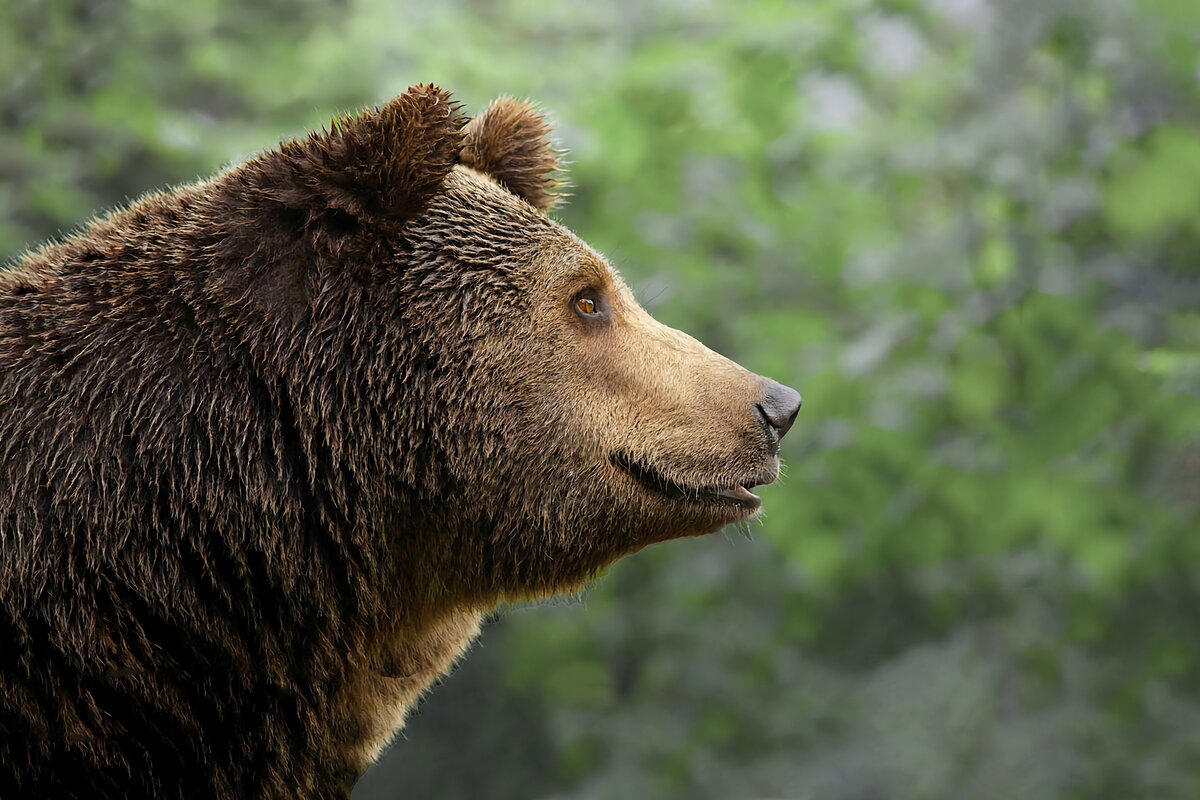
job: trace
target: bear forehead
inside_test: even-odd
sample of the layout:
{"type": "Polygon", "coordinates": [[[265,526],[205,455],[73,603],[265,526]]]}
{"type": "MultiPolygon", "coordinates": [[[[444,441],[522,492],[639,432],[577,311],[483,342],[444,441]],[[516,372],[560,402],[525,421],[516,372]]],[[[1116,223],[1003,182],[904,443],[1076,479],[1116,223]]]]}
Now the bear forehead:
{"type": "Polygon", "coordinates": [[[442,191],[432,204],[425,217],[439,227],[468,229],[479,234],[504,234],[499,237],[500,242],[517,241],[516,234],[525,234],[529,237],[552,235],[569,235],[569,231],[556,223],[535,207],[511,192],[490,175],[461,164],[455,166],[447,176],[442,191]]]}
{"type": "Polygon", "coordinates": [[[447,177],[443,190],[423,217],[414,223],[411,233],[429,247],[461,263],[513,273],[524,272],[537,275],[543,279],[584,280],[599,284],[615,283],[619,278],[606,259],[569,230],[526,201],[508,191],[502,184],[488,175],[464,165],[456,165],[447,177]]]}

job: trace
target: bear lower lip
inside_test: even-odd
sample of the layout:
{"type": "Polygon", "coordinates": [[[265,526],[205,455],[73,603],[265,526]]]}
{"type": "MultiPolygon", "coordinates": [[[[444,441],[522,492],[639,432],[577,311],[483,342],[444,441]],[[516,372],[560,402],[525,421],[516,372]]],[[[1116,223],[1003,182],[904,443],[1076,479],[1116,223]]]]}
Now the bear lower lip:
{"type": "Polygon", "coordinates": [[[720,497],[743,503],[756,505],[761,502],[760,498],[751,492],[747,486],[737,486],[731,489],[724,489],[717,492],[720,497]]]}
{"type": "Polygon", "coordinates": [[[756,510],[761,504],[761,499],[750,491],[746,485],[736,485],[731,488],[709,487],[690,487],[680,484],[666,476],[651,465],[623,453],[612,453],[611,461],[648,489],[672,499],[693,503],[716,503],[724,505],[733,504],[747,510],[756,510]]]}

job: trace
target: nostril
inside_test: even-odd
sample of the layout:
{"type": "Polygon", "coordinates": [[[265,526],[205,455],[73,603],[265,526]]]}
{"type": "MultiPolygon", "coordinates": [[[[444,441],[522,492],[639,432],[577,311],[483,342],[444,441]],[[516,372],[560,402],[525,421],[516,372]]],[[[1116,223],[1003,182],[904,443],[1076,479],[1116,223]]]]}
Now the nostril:
{"type": "Polygon", "coordinates": [[[756,403],[755,407],[760,419],[765,426],[774,430],[774,426],[767,412],[761,403],[756,403]]]}
{"type": "Polygon", "coordinates": [[[765,391],[763,397],[755,406],[768,426],[773,429],[778,437],[782,438],[792,426],[802,404],[802,399],[799,393],[788,387],[773,381],[766,381],[765,391]]]}

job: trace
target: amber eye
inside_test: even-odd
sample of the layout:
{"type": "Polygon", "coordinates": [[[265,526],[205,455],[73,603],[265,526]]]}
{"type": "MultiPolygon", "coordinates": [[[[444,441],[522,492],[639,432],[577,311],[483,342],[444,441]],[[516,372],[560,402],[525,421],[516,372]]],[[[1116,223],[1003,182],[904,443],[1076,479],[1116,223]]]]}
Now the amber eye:
{"type": "Polygon", "coordinates": [[[575,299],[575,306],[579,312],[585,315],[592,315],[597,313],[597,304],[593,298],[582,296],[575,299]]]}

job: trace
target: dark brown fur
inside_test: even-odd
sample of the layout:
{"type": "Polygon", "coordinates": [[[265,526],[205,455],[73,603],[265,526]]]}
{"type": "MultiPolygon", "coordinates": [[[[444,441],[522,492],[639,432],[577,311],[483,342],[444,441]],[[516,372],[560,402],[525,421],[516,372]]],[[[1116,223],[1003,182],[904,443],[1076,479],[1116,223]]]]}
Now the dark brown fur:
{"type": "Polygon", "coordinates": [[[405,712],[472,640],[481,614],[502,600],[575,589],[610,561],[655,541],[707,532],[755,512],[713,492],[775,477],[776,444],[753,410],[763,381],[647,316],[603,259],[547,216],[556,161],[543,119],[523,104],[501,101],[468,127],[444,91],[420,85],[384,106],[262,155],[204,182],[152,195],[26,257],[0,280],[0,797],[340,797],[402,724],[405,712]],[[580,317],[571,303],[581,289],[603,298],[604,319],[580,317]]]}

